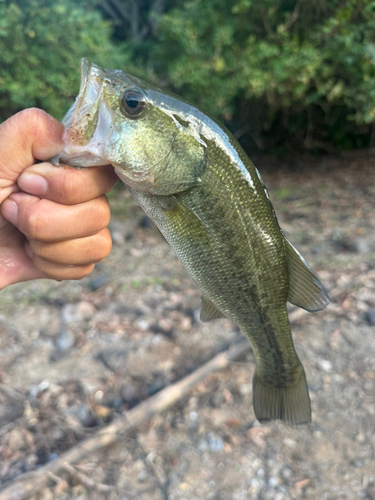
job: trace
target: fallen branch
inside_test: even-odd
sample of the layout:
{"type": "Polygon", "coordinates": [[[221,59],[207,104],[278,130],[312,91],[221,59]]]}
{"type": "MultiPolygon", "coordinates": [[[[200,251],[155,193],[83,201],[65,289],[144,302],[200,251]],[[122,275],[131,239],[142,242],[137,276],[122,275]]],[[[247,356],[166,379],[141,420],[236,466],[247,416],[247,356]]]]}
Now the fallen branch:
{"type": "Polygon", "coordinates": [[[77,470],[68,463],[63,463],[63,467],[72,477],[76,479],[89,489],[97,490],[103,492],[109,492],[115,490],[114,486],[99,483],[93,480],[81,472],[77,470]]]}
{"type": "Polygon", "coordinates": [[[0,500],[28,500],[33,494],[46,485],[51,473],[55,475],[67,468],[67,464],[74,464],[112,444],[116,442],[128,432],[153,415],[161,412],[178,401],[202,380],[210,374],[218,370],[226,368],[230,362],[238,358],[250,348],[248,341],[244,340],[230,348],[230,350],[219,354],[182,380],[164,389],[127,412],[125,417],[120,417],[113,423],[100,430],[90,438],[75,446],[55,460],[37,470],[18,477],[14,480],[0,492],[0,500]]]}
{"type": "MultiPolygon", "coordinates": [[[[250,345],[246,339],[236,344],[232,345],[228,350],[219,354],[189,375],[178,382],[164,389],[127,412],[126,416],[118,418],[115,422],[103,428],[91,437],[75,446],[55,460],[35,471],[17,477],[0,491],[0,500],[28,500],[30,496],[46,485],[49,479],[60,472],[66,470],[72,471],[71,465],[76,463],[116,442],[127,433],[152,416],[165,410],[183,397],[202,380],[212,373],[225,368],[233,361],[239,358],[250,349],[250,345]]],[[[352,279],[337,287],[330,292],[331,300],[334,300],[344,293],[354,288],[364,281],[375,277],[374,272],[369,272],[352,279]]],[[[309,313],[305,310],[297,309],[288,314],[291,324],[309,313]]],[[[78,472],[74,469],[75,475],[78,472]]]]}

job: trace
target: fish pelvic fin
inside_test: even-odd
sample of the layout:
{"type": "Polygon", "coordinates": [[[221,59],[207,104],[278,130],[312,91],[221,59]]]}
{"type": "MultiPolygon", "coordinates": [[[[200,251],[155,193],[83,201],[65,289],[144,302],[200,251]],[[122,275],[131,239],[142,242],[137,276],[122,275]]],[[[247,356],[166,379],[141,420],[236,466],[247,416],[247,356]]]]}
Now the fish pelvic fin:
{"type": "Polygon", "coordinates": [[[203,296],[202,296],[201,300],[202,300],[200,315],[200,320],[203,322],[208,322],[215,319],[224,318],[225,316],[207,297],[203,296]]]}
{"type": "Polygon", "coordinates": [[[256,417],[260,423],[264,423],[274,420],[281,420],[285,423],[294,428],[305,427],[311,423],[311,408],[305,374],[302,365],[301,366],[295,384],[282,387],[277,387],[270,384],[255,372],[253,378],[253,400],[254,412],[256,417]]]}
{"type": "Polygon", "coordinates": [[[289,291],[288,300],[289,302],[310,312],[315,312],[323,309],[329,304],[330,300],[327,292],[322,284],[300,253],[294,247],[285,236],[285,242],[286,254],[289,273],[289,291]]]}

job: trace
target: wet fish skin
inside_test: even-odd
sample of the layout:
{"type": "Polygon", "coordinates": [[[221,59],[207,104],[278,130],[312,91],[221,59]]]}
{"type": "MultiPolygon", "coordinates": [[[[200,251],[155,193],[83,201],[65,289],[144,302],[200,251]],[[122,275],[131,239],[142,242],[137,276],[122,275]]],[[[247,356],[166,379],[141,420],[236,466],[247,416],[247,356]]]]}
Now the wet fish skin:
{"type": "Polygon", "coordinates": [[[241,328],[251,343],[256,360],[256,371],[253,378],[253,399],[255,415],[261,421],[280,419],[294,427],[309,424],[311,419],[310,403],[304,370],[294,348],[286,308],[287,300],[310,311],[323,309],[329,301],[326,291],[305,261],[284,236],[279,226],[265,187],[258,172],[231,133],[206,114],[176,96],[120,71],[102,69],[83,59],[81,66],[81,89],[76,102],[63,120],[67,128],[64,137],[67,146],[56,161],[78,167],[111,163],[120,177],[177,255],[203,293],[201,318],[205,321],[221,317],[228,317],[241,328]]]}

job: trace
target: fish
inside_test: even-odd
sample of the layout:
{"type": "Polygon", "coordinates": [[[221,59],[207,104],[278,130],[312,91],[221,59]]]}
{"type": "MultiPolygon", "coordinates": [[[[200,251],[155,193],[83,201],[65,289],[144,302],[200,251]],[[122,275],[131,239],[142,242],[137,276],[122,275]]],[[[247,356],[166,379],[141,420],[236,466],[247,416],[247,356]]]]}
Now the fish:
{"type": "Polygon", "coordinates": [[[226,317],[240,327],[251,344],[255,359],[255,370],[253,376],[253,407],[256,418],[262,423],[278,419],[292,427],[307,426],[311,421],[311,408],[305,372],[294,347],[286,306],[287,301],[310,312],[320,311],[329,304],[327,292],[306,261],[285,236],[280,227],[266,188],[257,169],[231,133],[211,116],[174,94],[120,70],[104,69],[82,58],[80,90],[76,100],[63,119],[65,147],[59,156],[53,159],[54,164],[64,164],[79,168],[112,164],[117,174],[150,219],[157,230],[172,248],[202,293],[200,319],[204,322],[226,317]]]}

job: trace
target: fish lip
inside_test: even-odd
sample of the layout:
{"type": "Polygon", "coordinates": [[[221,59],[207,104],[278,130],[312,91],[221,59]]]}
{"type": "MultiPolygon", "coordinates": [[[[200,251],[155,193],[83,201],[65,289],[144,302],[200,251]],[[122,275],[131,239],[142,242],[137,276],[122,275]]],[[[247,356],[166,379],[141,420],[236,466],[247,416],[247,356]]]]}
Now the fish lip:
{"type": "Polygon", "coordinates": [[[65,147],[58,157],[60,163],[76,167],[104,166],[110,163],[104,152],[105,138],[110,126],[113,117],[112,112],[103,98],[103,70],[99,67],[92,63],[87,59],[83,58],[81,61],[81,77],[80,90],[75,102],[62,120],[63,125],[66,127],[62,137],[65,147]],[[86,140],[80,134],[80,129],[86,126],[85,120],[89,113],[95,113],[98,117],[91,138],[86,140]]]}
{"type": "Polygon", "coordinates": [[[83,58],[81,59],[80,68],[80,86],[79,95],[83,95],[88,79],[89,74],[91,70],[92,64],[87,58],[83,58]]]}

